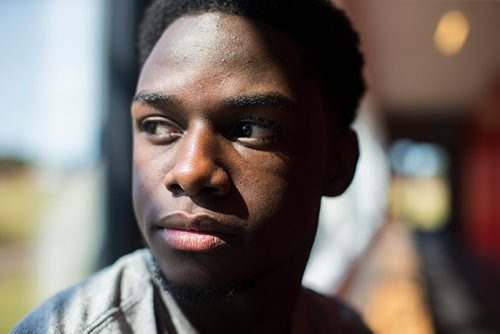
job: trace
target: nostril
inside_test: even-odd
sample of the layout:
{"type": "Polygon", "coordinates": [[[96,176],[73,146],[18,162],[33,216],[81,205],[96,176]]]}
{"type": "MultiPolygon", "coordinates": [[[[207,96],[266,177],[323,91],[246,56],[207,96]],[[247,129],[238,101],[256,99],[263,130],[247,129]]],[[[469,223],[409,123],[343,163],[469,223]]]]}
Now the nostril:
{"type": "Polygon", "coordinates": [[[169,184],[167,188],[168,188],[169,191],[174,192],[178,192],[183,190],[181,186],[180,185],[176,183],[171,183],[173,184],[169,184]]]}
{"type": "Polygon", "coordinates": [[[172,183],[167,186],[168,190],[174,194],[178,195],[182,193],[185,193],[189,195],[199,195],[203,193],[206,194],[218,194],[220,191],[220,189],[216,187],[203,187],[194,189],[193,187],[190,187],[186,189],[183,188],[180,184],[176,183],[172,183]]]}
{"type": "Polygon", "coordinates": [[[207,187],[203,188],[203,191],[209,193],[217,193],[218,191],[219,190],[215,187],[207,187]]]}

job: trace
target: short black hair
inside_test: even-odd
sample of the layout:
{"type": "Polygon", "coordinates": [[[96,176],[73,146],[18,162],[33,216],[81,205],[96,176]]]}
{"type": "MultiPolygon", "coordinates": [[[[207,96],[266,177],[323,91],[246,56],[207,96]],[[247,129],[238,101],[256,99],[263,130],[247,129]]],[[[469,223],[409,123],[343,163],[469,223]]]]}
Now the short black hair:
{"type": "Polygon", "coordinates": [[[182,16],[199,14],[207,12],[220,12],[244,17],[266,23],[287,34],[302,47],[315,71],[316,76],[322,80],[335,109],[335,118],[341,130],[347,130],[355,117],[359,102],[365,90],[365,85],[362,72],[364,62],[363,57],[359,49],[359,37],[344,12],[336,7],[328,0],[154,0],[147,9],[140,27],[139,38],[139,61],[142,66],[167,27],[174,21],[182,16]]]}

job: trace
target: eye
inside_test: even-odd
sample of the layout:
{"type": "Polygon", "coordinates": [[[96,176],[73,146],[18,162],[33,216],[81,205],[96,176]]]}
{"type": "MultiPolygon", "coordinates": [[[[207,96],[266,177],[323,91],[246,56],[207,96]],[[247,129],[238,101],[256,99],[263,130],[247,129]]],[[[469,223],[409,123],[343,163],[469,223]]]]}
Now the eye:
{"type": "Polygon", "coordinates": [[[231,136],[233,139],[247,141],[267,141],[275,139],[278,133],[278,126],[274,123],[270,121],[263,119],[251,119],[247,120],[244,120],[237,123],[232,132],[231,136]]]}
{"type": "Polygon", "coordinates": [[[163,117],[157,116],[152,117],[148,117],[144,119],[139,122],[139,130],[147,135],[149,139],[157,143],[163,144],[168,143],[178,138],[182,135],[182,130],[175,124],[171,121],[163,117]]]}

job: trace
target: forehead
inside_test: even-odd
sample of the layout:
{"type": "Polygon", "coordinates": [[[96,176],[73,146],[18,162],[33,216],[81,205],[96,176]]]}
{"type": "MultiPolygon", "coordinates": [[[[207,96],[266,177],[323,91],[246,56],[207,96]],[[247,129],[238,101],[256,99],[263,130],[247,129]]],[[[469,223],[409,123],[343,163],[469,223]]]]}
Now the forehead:
{"type": "Polygon", "coordinates": [[[302,85],[308,76],[304,70],[301,48],[287,35],[270,26],[233,15],[218,13],[206,13],[198,15],[191,15],[182,17],[173,22],[165,31],[155,46],[142,69],[138,87],[142,90],[160,90],[165,87],[157,87],[162,82],[179,82],[179,80],[194,80],[203,73],[205,81],[209,78],[220,80],[226,80],[234,84],[244,81],[249,85],[258,85],[264,82],[277,84],[291,91],[302,85]]]}

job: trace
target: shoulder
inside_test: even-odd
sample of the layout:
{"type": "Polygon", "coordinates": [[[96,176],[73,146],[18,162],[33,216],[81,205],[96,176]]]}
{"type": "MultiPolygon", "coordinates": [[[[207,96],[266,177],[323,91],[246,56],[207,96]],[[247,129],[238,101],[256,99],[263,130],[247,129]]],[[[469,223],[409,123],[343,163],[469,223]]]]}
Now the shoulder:
{"type": "Polygon", "coordinates": [[[123,317],[125,313],[134,308],[147,294],[147,289],[152,289],[150,275],[147,268],[146,259],[149,254],[148,250],[140,250],[123,257],[111,266],[98,272],[79,284],[55,295],[29,314],[15,326],[11,333],[57,333],[61,332],[76,333],[94,333],[99,332],[98,328],[105,325],[117,317],[123,317]]]}
{"type": "Polygon", "coordinates": [[[306,288],[302,288],[297,304],[295,328],[297,333],[329,333],[364,334],[368,334],[372,333],[364,323],[358,313],[341,301],[333,297],[327,296],[306,288]]]}

